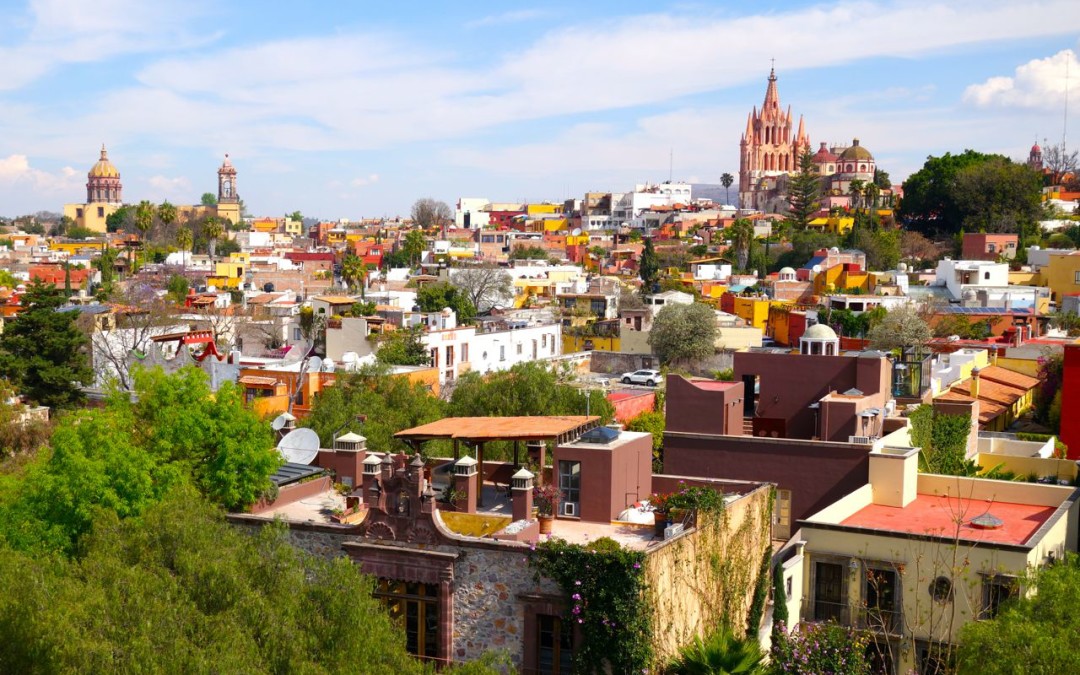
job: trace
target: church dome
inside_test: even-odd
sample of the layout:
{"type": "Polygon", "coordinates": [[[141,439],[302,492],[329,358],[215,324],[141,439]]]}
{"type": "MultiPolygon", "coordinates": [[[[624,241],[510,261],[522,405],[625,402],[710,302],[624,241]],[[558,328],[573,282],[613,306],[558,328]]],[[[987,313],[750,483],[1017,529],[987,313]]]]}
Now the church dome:
{"type": "Polygon", "coordinates": [[[219,174],[236,174],[236,170],[232,164],[228,154],[226,153],[223,163],[219,170],[219,174]]]}
{"type": "Polygon", "coordinates": [[[1032,147],[1030,152],[1033,154],[1037,154],[1041,153],[1041,147],[1037,144],[1039,143],[1035,143],[1032,147]]]}
{"type": "Polygon", "coordinates": [[[855,138],[853,142],[852,146],[843,151],[839,157],[843,160],[854,160],[873,161],[873,156],[867,149],[859,144],[859,139],[855,138]]]}
{"type": "Polygon", "coordinates": [[[833,162],[837,161],[837,156],[828,149],[826,143],[822,142],[818,151],[813,156],[813,161],[818,164],[833,162]]]}
{"type": "Polygon", "coordinates": [[[837,336],[834,330],[827,325],[818,323],[812,326],[805,331],[801,337],[802,339],[817,340],[838,340],[837,336]]]}
{"type": "Polygon", "coordinates": [[[119,178],[120,175],[118,171],[108,158],[105,146],[103,144],[100,155],[100,158],[93,166],[88,174],[88,178],[119,178]]]}
{"type": "Polygon", "coordinates": [[[779,270],[779,274],[781,277],[791,275],[789,276],[794,276],[797,272],[791,267],[784,267],[779,270]]]}

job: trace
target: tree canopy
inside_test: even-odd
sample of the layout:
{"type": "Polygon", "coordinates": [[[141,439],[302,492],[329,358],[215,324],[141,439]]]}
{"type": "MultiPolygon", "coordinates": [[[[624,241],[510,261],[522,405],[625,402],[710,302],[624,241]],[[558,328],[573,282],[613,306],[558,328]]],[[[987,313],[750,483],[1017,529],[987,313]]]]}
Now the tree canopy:
{"type": "Polygon", "coordinates": [[[1075,648],[1076,637],[1080,632],[1080,617],[1075,610],[1080,604],[1080,560],[1072,553],[1061,561],[1040,570],[1034,578],[1035,594],[1004,605],[993,620],[968,622],[961,630],[958,669],[960,674],[1001,675],[1008,673],[1035,673],[1044,674],[1080,672],[1080,653],[1075,648]]]}
{"type": "Polygon", "coordinates": [[[1036,172],[1001,155],[990,155],[966,149],[961,155],[947,153],[941,157],[929,157],[921,169],[908,178],[904,185],[904,195],[898,214],[909,227],[925,232],[955,233],[965,226],[969,231],[980,229],[998,232],[1020,232],[1034,222],[1039,215],[1041,180],[1036,172]]]}
{"type": "Polygon", "coordinates": [[[903,305],[889,311],[885,317],[875,326],[871,328],[868,336],[870,340],[871,347],[878,350],[887,351],[909,347],[920,347],[926,344],[931,338],[931,331],[928,325],[919,315],[915,308],[910,305],[903,305]]]}
{"type": "Polygon", "coordinates": [[[476,309],[465,291],[448,282],[424,284],[417,292],[417,303],[423,312],[438,312],[448,307],[456,312],[458,324],[468,324],[476,317],[476,309]]]}
{"type": "Polygon", "coordinates": [[[715,312],[710,306],[700,303],[685,304],[667,304],[656,315],[648,341],[654,352],[664,364],[689,362],[709,357],[715,353],[716,326],[715,312]]]}
{"type": "Polygon", "coordinates": [[[422,329],[418,326],[411,328],[404,328],[387,333],[381,338],[379,348],[375,355],[380,363],[392,365],[415,366],[425,366],[430,364],[431,358],[427,348],[422,341],[422,329]]]}
{"type": "Polygon", "coordinates": [[[414,203],[411,209],[411,218],[415,224],[424,229],[439,227],[453,220],[453,210],[444,202],[428,197],[419,199],[414,203]]]}
{"type": "Polygon", "coordinates": [[[788,183],[788,194],[790,219],[796,230],[805,230],[813,215],[819,208],[819,200],[821,192],[821,177],[818,173],[814,164],[812,154],[807,150],[799,157],[799,171],[791,177],[788,183]]]}
{"type": "Polygon", "coordinates": [[[640,257],[639,270],[639,275],[642,281],[642,293],[647,294],[652,293],[659,277],[659,260],[651,238],[645,240],[644,246],[640,257]]]}
{"type": "Polygon", "coordinates": [[[587,395],[580,389],[571,385],[547,364],[532,362],[516,364],[509,370],[483,375],[475,371],[466,373],[458,378],[449,405],[449,414],[453,416],[585,415],[587,409],[591,414],[601,416],[606,423],[613,418],[614,409],[601,391],[590,391],[587,395]]]}
{"type": "Polygon", "coordinates": [[[88,341],[75,324],[76,311],[57,311],[65,300],[64,293],[48,284],[35,280],[22,297],[22,302],[27,308],[6,324],[0,339],[0,375],[8,379],[16,388],[19,393],[42,405],[53,407],[69,407],[84,399],[80,384],[90,384],[93,378],[87,354],[88,341]]]}
{"type": "Polygon", "coordinates": [[[490,264],[483,264],[466,268],[454,270],[450,278],[452,284],[463,292],[478,312],[489,312],[493,307],[504,305],[508,300],[512,302],[513,292],[513,286],[511,277],[503,268],[490,264]]]}
{"type": "Polygon", "coordinates": [[[330,447],[335,432],[355,431],[365,436],[370,447],[404,452],[409,447],[392,436],[396,432],[440,419],[445,415],[446,404],[432,393],[425,384],[410,381],[406,376],[391,376],[385,366],[367,366],[349,376],[339,378],[336,386],[325,389],[315,400],[311,413],[303,423],[318,432],[325,447],[330,447]],[[367,417],[361,425],[357,419],[358,414],[367,417]]]}

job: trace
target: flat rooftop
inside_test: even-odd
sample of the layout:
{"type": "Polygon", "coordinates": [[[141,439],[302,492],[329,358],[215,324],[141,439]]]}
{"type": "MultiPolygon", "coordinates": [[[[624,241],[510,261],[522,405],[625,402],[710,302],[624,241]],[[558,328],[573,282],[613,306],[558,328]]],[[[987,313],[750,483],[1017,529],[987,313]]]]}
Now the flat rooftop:
{"type": "Polygon", "coordinates": [[[1055,512],[1057,507],[950,497],[939,495],[919,494],[907,507],[896,507],[874,504],[865,507],[842,521],[840,525],[880,531],[884,533],[901,533],[958,538],[965,541],[1017,545],[1024,545],[1055,512]],[[971,519],[989,513],[1004,522],[999,528],[981,529],[972,525],[971,519]]]}

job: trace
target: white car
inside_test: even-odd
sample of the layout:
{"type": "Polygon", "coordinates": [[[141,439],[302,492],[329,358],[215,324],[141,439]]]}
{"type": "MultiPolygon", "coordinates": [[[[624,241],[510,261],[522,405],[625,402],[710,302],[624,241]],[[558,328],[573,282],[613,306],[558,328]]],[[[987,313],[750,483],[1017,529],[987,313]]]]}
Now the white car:
{"type": "Polygon", "coordinates": [[[645,369],[622,374],[621,379],[622,384],[644,384],[651,387],[656,386],[662,379],[659,371],[645,369]]]}

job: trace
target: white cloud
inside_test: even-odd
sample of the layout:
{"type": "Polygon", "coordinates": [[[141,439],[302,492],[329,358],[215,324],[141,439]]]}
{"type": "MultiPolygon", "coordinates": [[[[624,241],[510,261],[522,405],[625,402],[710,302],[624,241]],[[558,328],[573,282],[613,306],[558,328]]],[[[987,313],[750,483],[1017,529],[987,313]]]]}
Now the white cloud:
{"type": "Polygon", "coordinates": [[[523,9],[486,16],[466,23],[465,28],[478,28],[524,22],[542,18],[549,15],[548,11],[537,9],[523,9]]]}
{"type": "Polygon", "coordinates": [[[1074,81],[1074,91],[1080,88],[1080,63],[1075,52],[1067,49],[1047,58],[1035,59],[1017,67],[1013,76],[998,76],[989,78],[984,83],[967,86],[964,95],[964,101],[981,107],[998,106],[1053,109],[1060,108],[1066,98],[1066,72],[1074,81]]]}
{"type": "Polygon", "coordinates": [[[355,187],[361,187],[371,185],[377,183],[380,175],[373,173],[366,176],[358,177],[351,181],[351,185],[355,187]]]}
{"type": "Polygon", "coordinates": [[[7,188],[28,189],[38,192],[51,194],[69,190],[81,183],[81,177],[72,167],[64,167],[55,174],[32,167],[27,156],[20,154],[13,154],[5,158],[0,158],[0,185],[7,188]]]}
{"type": "Polygon", "coordinates": [[[160,175],[155,175],[146,180],[152,189],[150,194],[145,196],[158,203],[165,200],[176,201],[190,200],[193,193],[190,179],[182,176],[172,178],[160,175]]]}

